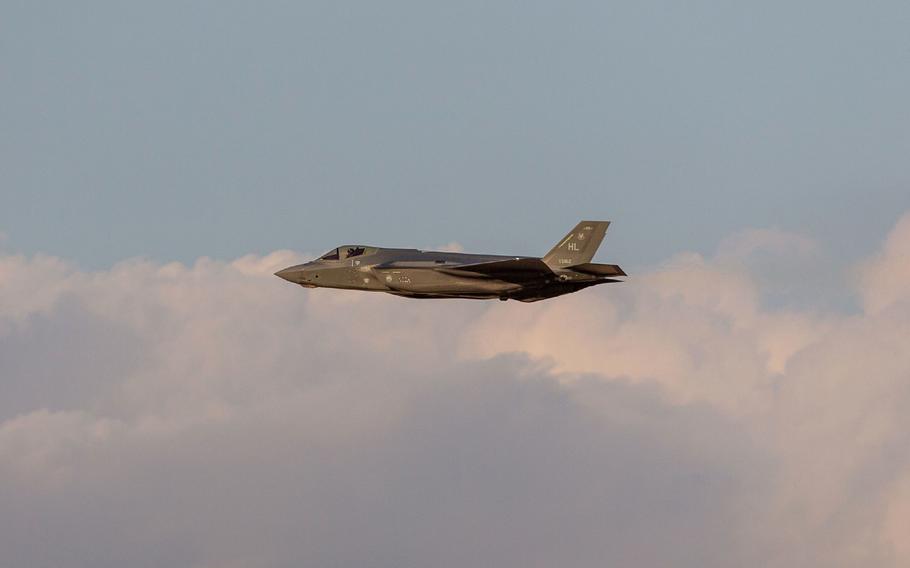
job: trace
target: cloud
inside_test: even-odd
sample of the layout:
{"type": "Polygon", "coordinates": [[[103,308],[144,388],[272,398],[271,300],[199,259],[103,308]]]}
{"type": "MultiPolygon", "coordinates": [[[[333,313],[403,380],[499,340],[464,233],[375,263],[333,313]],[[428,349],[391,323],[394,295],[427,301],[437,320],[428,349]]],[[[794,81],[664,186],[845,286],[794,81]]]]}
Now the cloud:
{"type": "Polygon", "coordinates": [[[898,302],[905,302],[910,299],[910,215],[905,215],[890,233],[881,252],[861,267],[864,306],[868,312],[877,313],[898,302]]]}
{"type": "Polygon", "coordinates": [[[432,247],[431,251],[432,250],[448,252],[463,252],[464,250],[463,245],[457,242],[449,242],[449,243],[435,247],[432,247]]]}
{"type": "MultiPolygon", "coordinates": [[[[786,256],[800,237],[758,232],[722,247],[713,258],[684,253],[627,281],[542,303],[417,302],[379,295],[297,289],[271,276],[275,270],[305,258],[289,250],[225,263],[202,258],[191,266],[132,260],[92,273],[51,257],[0,256],[0,547],[10,565],[241,567],[319,565],[426,566],[586,566],[598,564],[656,566],[903,566],[910,560],[910,456],[909,377],[910,310],[900,283],[910,239],[910,215],[893,230],[880,254],[869,260],[858,292],[867,309],[859,313],[766,308],[748,260],[769,234],[774,254],[786,256]]],[[[795,247],[793,255],[812,254],[811,247],[795,247]]]]}
{"type": "Polygon", "coordinates": [[[723,258],[740,259],[762,252],[769,253],[802,256],[813,254],[818,251],[818,244],[807,236],[778,229],[746,229],[722,241],[718,249],[718,256],[723,258]]]}

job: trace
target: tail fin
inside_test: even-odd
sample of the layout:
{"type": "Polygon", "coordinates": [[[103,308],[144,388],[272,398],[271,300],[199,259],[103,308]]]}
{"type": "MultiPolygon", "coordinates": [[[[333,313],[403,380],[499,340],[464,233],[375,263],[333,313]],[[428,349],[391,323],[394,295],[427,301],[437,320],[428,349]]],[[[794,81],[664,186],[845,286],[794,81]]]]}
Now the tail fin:
{"type": "Polygon", "coordinates": [[[602,241],[609,225],[610,221],[582,221],[555,246],[542,260],[553,269],[560,268],[566,268],[590,262],[602,241]]]}

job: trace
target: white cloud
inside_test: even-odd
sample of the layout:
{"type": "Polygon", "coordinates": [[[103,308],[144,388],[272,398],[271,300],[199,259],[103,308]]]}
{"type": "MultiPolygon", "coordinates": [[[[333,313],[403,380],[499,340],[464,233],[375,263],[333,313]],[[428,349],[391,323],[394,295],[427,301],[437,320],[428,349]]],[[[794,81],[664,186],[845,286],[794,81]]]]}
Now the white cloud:
{"type": "Polygon", "coordinates": [[[453,241],[446,244],[435,247],[432,247],[431,251],[432,250],[447,252],[463,252],[464,248],[462,244],[453,241]]]}
{"type": "Polygon", "coordinates": [[[771,247],[777,255],[813,253],[800,236],[755,232],[732,239],[712,259],[686,253],[628,281],[537,304],[409,301],[393,297],[294,288],[271,274],[304,258],[288,250],[227,263],[201,259],[191,266],[130,260],[100,272],[85,272],[58,258],[0,256],[0,548],[11,565],[156,566],[414,565],[585,566],[595,564],[705,566],[904,566],[910,559],[908,484],[910,316],[903,276],[910,239],[910,215],[892,232],[881,253],[867,263],[861,293],[867,310],[859,314],[764,308],[759,300],[763,287],[749,272],[750,251],[771,247]]]}
{"type": "Polygon", "coordinates": [[[774,228],[770,229],[750,229],[744,230],[723,240],[718,248],[718,256],[722,258],[741,258],[761,252],[790,255],[804,256],[816,253],[819,247],[815,241],[807,236],[774,228]]]}
{"type": "Polygon", "coordinates": [[[897,302],[910,300],[910,215],[905,215],[891,232],[886,241],[882,251],[875,257],[861,267],[861,277],[863,284],[863,298],[866,311],[874,313],[879,312],[897,302]]]}

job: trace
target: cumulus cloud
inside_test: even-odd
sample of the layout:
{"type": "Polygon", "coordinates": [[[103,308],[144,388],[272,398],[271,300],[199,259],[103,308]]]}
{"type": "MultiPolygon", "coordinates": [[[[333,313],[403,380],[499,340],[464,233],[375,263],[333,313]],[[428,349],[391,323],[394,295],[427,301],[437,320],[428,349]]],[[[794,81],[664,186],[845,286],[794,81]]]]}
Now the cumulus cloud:
{"type": "Polygon", "coordinates": [[[459,243],[454,241],[443,245],[431,248],[430,250],[442,251],[447,252],[464,252],[464,247],[459,243]]]}
{"type": "Polygon", "coordinates": [[[892,231],[886,241],[882,251],[874,258],[864,265],[862,273],[864,306],[868,312],[877,313],[896,303],[910,301],[910,215],[905,215],[892,231]]]}
{"type": "Polygon", "coordinates": [[[745,259],[752,255],[763,252],[801,256],[813,254],[819,249],[818,244],[812,239],[804,235],[773,228],[771,229],[750,229],[744,230],[724,240],[718,248],[718,256],[734,260],[745,259]]]}
{"type": "Polygon", "coordinates": [[[773,231],[745,232],[724,242],[713,257],[684,253],[619,285],[605,286],[542,303],[416,302],[393,297],[294,288],[271,274],[305,257],[287,250],[225,263],[202,258],[191,266],[131,260],[94,273],[47,256],[0,256],[0,547],[5,561],[17,566],[465,566],[625,566],[904,566],[910,559],[910,422],[904,409],[910,404],[910,312],[906,274],[910,215],[893,230],[880,253],[863,265],[862,313],[769,308],[760,301],[764,286],[748,266],[756,251],[806,256],[816,249],[807,238],[773,231]]]}

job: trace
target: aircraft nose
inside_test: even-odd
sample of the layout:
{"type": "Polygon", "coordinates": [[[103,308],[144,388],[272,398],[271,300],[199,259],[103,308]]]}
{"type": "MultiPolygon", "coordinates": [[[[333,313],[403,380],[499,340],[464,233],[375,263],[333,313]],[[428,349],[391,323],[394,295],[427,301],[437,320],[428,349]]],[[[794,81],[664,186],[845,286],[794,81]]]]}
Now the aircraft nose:
{"type": "Polygon", "coordinates": [[[300,283],[302,274],[304,269],[304,265],[297,265],[282,269],[276,272],[275,275],[287,281],[294,283],[300,283]]]}

